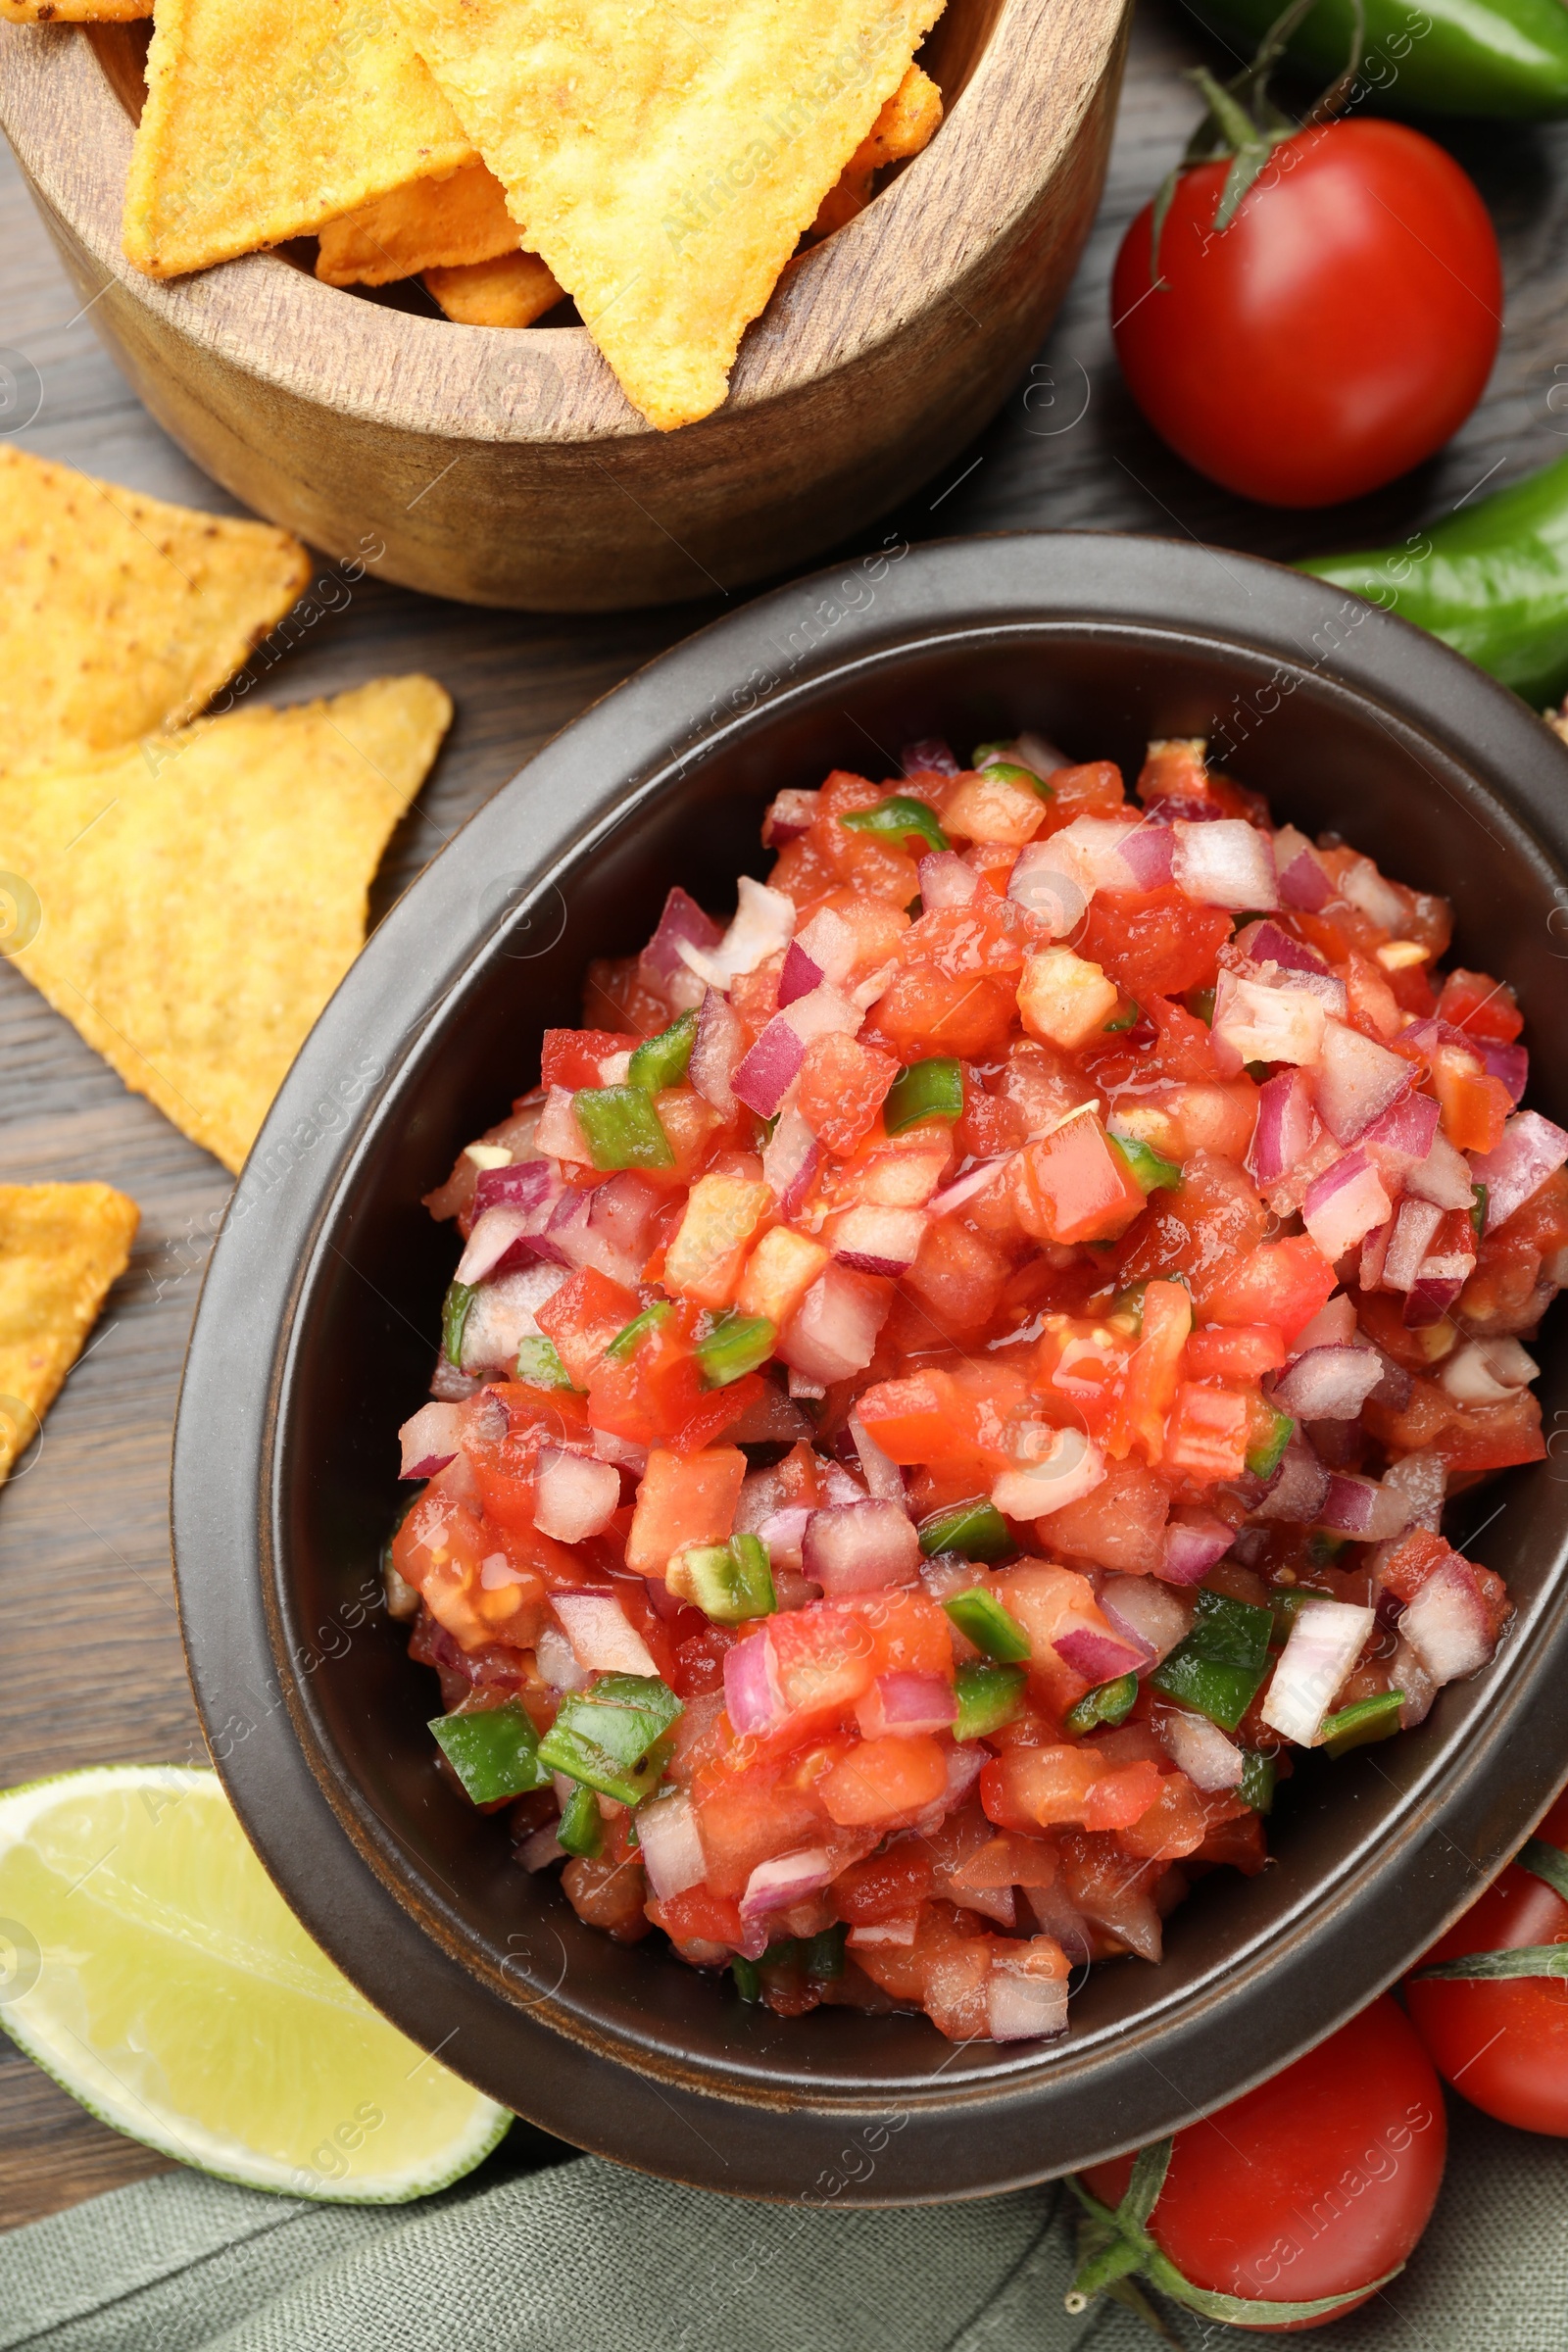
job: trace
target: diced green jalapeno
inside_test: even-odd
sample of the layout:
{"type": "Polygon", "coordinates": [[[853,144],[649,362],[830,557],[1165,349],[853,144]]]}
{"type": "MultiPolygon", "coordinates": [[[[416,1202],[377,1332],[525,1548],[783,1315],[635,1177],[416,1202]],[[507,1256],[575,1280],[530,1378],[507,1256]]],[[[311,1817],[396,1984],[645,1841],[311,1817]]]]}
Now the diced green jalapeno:
{"type": "Polygon", "coordinates": [[[922,1523],[919,1530],[920,1548],[927,1557],[940,1552],[954,1552],[970,1561],[991,1561],[1010,1556],[1017,1549],[1000,1513],[988,1497],[978,1497],[934,1514],[922,1523]]]}
{"type": "Polygon", "coordinates": [[[1291,1590],[1274,1590],[1270,1596],[1272,1622],[1271,1642],[1274,1647],[1282,1649],[1288,1640],[1297,1615],[1307,1600],[1325,1596],[1310,1587],[1291,1590]]]}
{"type": "Polygon", "coordinates": [[[995,1660],[1007,1663],[1027,1659],[1033,1653],[1029,1637],[1017,1620],[995,1596],[978,1587],[945,1600],[943,1605],[950,1618],[976,1647],[995,1660]]]}
{"type": "Polygon", "coordinates": [[[428,1727],[473,1803],[484,1804],[549,1787],[551,1771],[539,1761],[539,1738],[530,1718],[517,1700],[510,1699],[497,1708],[454,1713],[431,1721],[428,1727]]]}
{"type": "Polygon", "coordinates": [[[551,1772],[559,1771],[627,1804],[637,1804],[657,1786],[667,1752],[662,1738],[683,1711],[682,1703],[659,1677],[603,1675],[589,1690],[563,1694],[554,1725],[539,1744],[539,1761],[551,1772]]]}
{"type": "Polygon", "coordinates": [[[1155,1189],[1171,1189],[1180,1185],[1183,1177],[1182,1167],[1139,1138],[1111,1129],[1107,1138],[1124,1160],[1132,1176],[1146,1196],[1155,1189]]]}
{"type": "Polygon", "coordinates": [[[1136,1026],[1141,1016],[1141,1007],[1131,1000],[1125,1006],[1119,1008],[1116,1014],[1102,1024],[1102,1034],[1120,1034],[1131,1030],[1136,1026]]]}
{"type": "Polygon", "coordinates": [[[467,1317],[478,1287],[453,1281],[446,1292],[442,1308],[442,1352],[446,1360],[455,1367],[461,1367],[462,1345],[467,1317]]]}
{"type": "Polygon", "coordinates": [[[755,1961],[736,1955],[730,1963],[730,1970],[740,1998],[746,2003],[755,2005],[760,2002],[761,1990],[760,1972],[755,1961]]]}
{"type": "Polygon", "coordinates": [[[1272,1419],[1252,1441],[1245,1454],[1246,1467],[1253,1476],[1269,1479],[1279,1467],[1296,1427],[1295,1419],[1276,1408],[1267,1407],[1272,1419]]]}
{"type": "Polygon", "coordinates": [[[1139,1687],[1136,1673],[1130,1673],[1092,1689],[1064,1715],[1065,1728],[1079,1735],[1087,1734],[1102,1725],[1118,1725],[1125,1720],[1136,1700],[1139,1687]]]}
{"type": "Polygon", "coordinates": [[[931,1057],[910,1064],[899,1073],[883,1102],[884,1124],[888,1135],[897,1134],[925,1119],[936,1118],[952,1124],[962,1116],[964,1097],[961,1064],[955,1058],[931,1057]]]}
{"type": "Polygon", "coordinates": [[[1236,1729],[1268,1671],[1272,1611],[1200,1589],[1197,1598],[1197,1611],[1191,1632],[1148,1677],[1151,1688],[1207,1716],[1229,1734],[1236,1729]]]}
{"type": "Polygon", "coordinates": [[[1128,1319],[1132,1326],[1134,1337],[1142,1338],[1144,1305],[1148,1283],[1146,1279],[1116,1293],[1112,1298],[1109,1312],[1111,1317],[1128,1319]]]}
{"type": "Polygon", "coordinates": [[[1277,1776],[1276,1759],[1272,1754],[1256,1750],[1243,1749],[1243,1777],[1237,1791],[1244,1803],[1259,1814],[1268,1814],[1272,1807],[1277,1776]]]}
{"type": "Polygon", "coordinates": [[[1348,1539],[1323,1530],[1316,1530],[1309,1536],[1307,1548],[1309,1560],[1316,1566],[1332,1565],[1344,1550],[1348,1539]]]}
{"type": "Polygon", "coordinates": [[[1027,788],[1046,800],[1054,800],[1055,796],[1052,786],[1033,771],[1016,762],[998,760],[987,762],[985,773],[1027,788]]]}
{"type": "Polygon", "coordinates": [[[844,1923],[837,1923],[811,1936],[801,1940],[800,1951],[808,1978],[820,1983],[843,1975],[846,1929],[844,1923]]]}
{"type": "Polygon", "coordinates": [[[777,1605],[767,1547],[755,1533],[741,1531],[720,1545],[692,1545],[676,1554],[666,1568],[666,1582],[669,1592],[697,1605],[712,1620],[722,1623],[739,1623],[773,1613],[777,1605]]]}
{"type": "Polygon", "coordinates": [[[675,1156],[649,1096],[640,1086],[625,1085],[579,1090],[573,1097],[574,1111],[589,1147],[594,1168],[603,1171],[672,1166],[675,1156]]]}
{"type": "Polygon", "coordinates": [[[574,1788],[564,1809],[556,1830],[557,1840],[567,1853],[574,1856],[591,1858],[599,1856],[603,1846],[603,1824],[595,1791],[590,1788],[580,1784],[574,1788]]]}
{"type": "Polygon", "coordinates": [[[698,1016],[696,1009],[689,1010],[659,1035],[645,1040],[631,1053],[627,1084],[651,1094],[681,1084],[686,1076],[697,1036],[698,1016]]]}
{"type": "Polygon", "coordinates": [[[1184,1000],[1186,1008],[1206,1025],[1212,1028],[1216,992],[1213,987],[1189,990],[1184,1000]]]}
{"type": "Polygon", "coordinates": [[[846,813],[839,821],[853,830],[901,839],[917,836],[932,853],[948,852],[950,845],[934,811],[927,803],[908,795],[895,794],[867,808],[846,813]]]}
{"type": "Polygon", "coordinates": [[[1339,1757],[1356,1747],[1389,1738],[1398,1731],[1404,1694],[1396,1690],[1359,1700],[1325,1718],[1320,1730],[1319,1743],[1332,1756],[1339,1757]]]}
{"type": "Polygon", "coordinates": [[[767,1318],[760,1316],[745,1317],[732,1313],[719,1320],[709,1333],[697,1341],[694,1351],[704,1385],[710,1389],[725,1387],[760,1366],[771,1356],[777,1338],[776,1326],[767,1318]]]}
{"type": "Polygon", "coordinates": [[[983,1738],[1016,1717],[1024,1702],[1027,1675],[1022,1665],[968,1661],[956,1667],[955,1679],[958,1712],[952,1728],[954,1740],[961,1742],[983,1738]]]}
{"type": "Polygon", "coordinates": [[[624,1361],[632,1356],[645,1339],[667,1320],[672,1310],[668,1300],[655,1300],[617,1333],[605,1348],[605,1355],[615,1362],[624,1361]]]}
{"type": "Polygon", "coordinates": [[[1488,1212],[1489,1189],[1485,1183],[1477,1182],[1474,1187],[1474,1195],[1470,1215],[1472,1224],[1478,1239],[1484,1237],[1488,1212]]]}
{"type": "Polygon", "coordinates": [[[525,1338],[520,1342],[515,1368],[517,1382],[547,1390],[569,1391],[573,1385],[553,1343],[542,1336],[525,1338]]]}

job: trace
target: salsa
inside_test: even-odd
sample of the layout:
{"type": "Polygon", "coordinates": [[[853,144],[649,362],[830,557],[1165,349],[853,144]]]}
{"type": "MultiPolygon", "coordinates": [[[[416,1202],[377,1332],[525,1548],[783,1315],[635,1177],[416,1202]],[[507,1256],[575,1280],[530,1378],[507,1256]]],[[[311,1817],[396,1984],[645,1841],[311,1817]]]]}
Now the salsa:
{"type": "Polygon", "coordinates": [[[1568,1271],[1568,1135],[1527,1108],[1523,1017],[1506,983],[1451,962],[1448,904],[1387,876],[1348,842],[1273,824],[1263,800],[1208,766],[1201,741],[1152,743],[1131,803],[1111,761],[1073,763],[1029,734],[957,762],[943,743],[911,745],[890,782],[840,771],[767,808],[768,881],[742,877],[727,924],[673,888],[641,955],[591,965],[581,1028],[546,1032],[538,1083],[466,1151],[426,1205],[461,1238],[430,1397],[402,1429],[403,1475],[416,1487],[387,1552],[388,1601],[442,1689],[434,1760],[481,1808],[506,1811],[522,1867],[553,1867],[580,1918],[626,1942],[660,1930],[679,1956],[787,2016],[824,2003],[922,2011],[951,2038],[1027,2039],[1064,2031],[1071,1970],[1120,1953],[1159,1960],[1163,1920],[1203,1873],[1260,1870],[1273,1792],[1301,1747],[1342,1754],[1422,1721],[1442,1686],[1487,1665],[1511,1614],[1502,1582],[1441,1534],[1444,1503],[1490,1473],[1544,1455],[1528,1341],[1568,1271]]]}

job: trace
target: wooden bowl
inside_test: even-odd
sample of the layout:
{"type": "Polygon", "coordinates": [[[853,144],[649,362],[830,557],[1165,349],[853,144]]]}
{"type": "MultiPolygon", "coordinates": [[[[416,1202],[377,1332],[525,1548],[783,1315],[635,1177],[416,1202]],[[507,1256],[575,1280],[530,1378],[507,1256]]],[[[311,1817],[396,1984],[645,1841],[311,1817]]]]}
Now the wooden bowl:
{"type": "Polygon", "coordinates": [[[172,283],[145,278],[122,260],[119,229],[146,31],[133,25],[0,27],[0,117],[92,321],[149,410],[198,464],[249,507],[335,556],[384,542],[378,572],[408,586],[479,604],[555,611],[606,610],[704,596],[792,567],[857,530],[940,467],[994,414],[1038,346],[1079,258],[1101,190],[1132,0],[952,0],[921,55],[950,110],[936,140],[856,220],[790,267],[742,347],[725,406],[699,423],[662,435],[644,423],[581,326],[505,330],[461,326],[324,286],[285,253],[260,253],[172,283]]]}

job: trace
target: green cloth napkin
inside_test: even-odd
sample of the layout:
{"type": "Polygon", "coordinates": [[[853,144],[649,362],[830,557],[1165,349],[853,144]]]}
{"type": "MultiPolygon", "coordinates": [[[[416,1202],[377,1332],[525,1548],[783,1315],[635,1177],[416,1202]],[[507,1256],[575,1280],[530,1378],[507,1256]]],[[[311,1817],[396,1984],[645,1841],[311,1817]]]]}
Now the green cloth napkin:
{"type": "MultiPolygon", "coordinates": [[[[522,2127],[469,2181],[420,2205],[382,2208],[305,2205],[181,2172],[116,2192],[0,2237],[0,2352],[1150,2352],[1155,2340],[1133,2314],[1103,2300],[1076,2319],[1062,2308],[1073,2266],[1072,2200],[1059,2185],[958,2205],[859,2213],[753,2203],[668,2185],[568,2151],[522,2127]]],[[[1313,2332],[1324,2352],[1561,2352],[1568,2339],[1568,2143],[1509,2132],[1454,2102],[1449,2169],[1433,2224],[1405,2274],[1361,2313],[1313,2332]]],[[[1174,2335],[1189,2350],[1252,2340],[1185,2314],[1171,2314],[1174,2335]]]]}

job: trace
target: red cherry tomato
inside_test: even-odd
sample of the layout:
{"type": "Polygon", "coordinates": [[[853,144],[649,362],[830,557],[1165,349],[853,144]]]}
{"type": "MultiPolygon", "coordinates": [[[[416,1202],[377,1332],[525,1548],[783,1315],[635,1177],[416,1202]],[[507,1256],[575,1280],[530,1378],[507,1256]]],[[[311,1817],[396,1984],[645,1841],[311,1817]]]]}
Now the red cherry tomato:
{"type": "Polygon", "coordinates": [[[1446,442],[1476,404],[1490,372],[1501,329],[1502,284],[1496,240],[1477,188],[1444,150],[1417,131],[1392,122],[1361,120],[1314,127],[1282,143],[1224,233],[1212,227],[1228,167],[1223,160],[1182,172],[1159,241],[1160,285],[1151,289],[1151,206],[1130,224],[1112,275],[1112,319],[1120,364],[1133,396],[1154,428],[1199,470],[1240,494],[1284,507],[1315,507],[1356,497],[1402,473],[1446,442]]]}
{"type": "MultiPolygon", "coordinates": [[[[1147,2228],[1167,2258],[1194,2286],[1257,2301],[1302,2303],[1341,2293],[1347,2300],[1321,2319],[1260,2324],[1261,2331],[1290,2332],[1337,2319],[1365,2299],[1370,2284],[1407,2259],[1430,2219],[1444,2171],[1447,2131],[1440,2083],[1424,2049],[1396,2003],[1383,1995],[1327,2041],[1244,2097],[1176,2134],[1170,2166],[1147,2228]]],[[[1082,2176],[1091,2192],[1113,2209],[1127,2189],[1134,2159],[1122,2156],[1082,2176]]]]}
{"type": "MultiPolygon", "coordinates": [[[[1537,2132],[1568,2137],[1568,1979],[1409,1980],[1404,1990],[1412,2022],[1445,2078],[1470,2101],[1500,2121],[1537,2132]]],[[[1568,1943],[1568,1906],[1548,1885],[1512,1863],[1427,1956],[1427,1963],[1524,1946],[1568,1943]]],[[[1568,1847],[1568,1798],[1565,1793],[1546,1816],[1536,1837],[1560,1850],[1568,1847]]]]}

